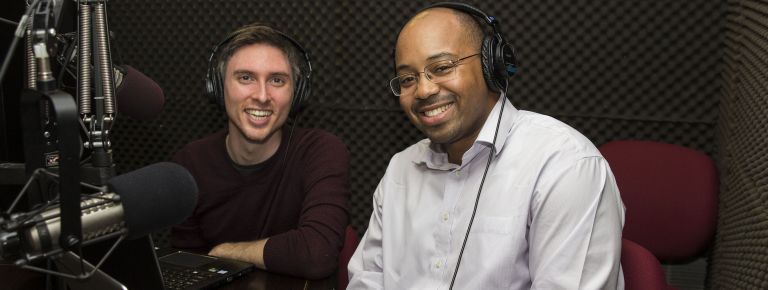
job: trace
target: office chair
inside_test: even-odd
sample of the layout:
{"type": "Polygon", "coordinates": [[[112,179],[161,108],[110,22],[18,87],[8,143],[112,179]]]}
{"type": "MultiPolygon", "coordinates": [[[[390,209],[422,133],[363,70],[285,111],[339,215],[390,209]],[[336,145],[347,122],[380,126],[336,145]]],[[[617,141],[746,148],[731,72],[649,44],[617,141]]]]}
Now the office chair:
{"type": "Polygon", "coordinates": [[[350,225],[346,227],[345,235],[345,239],[343,247],[339,255],[338,263],[337,280],[337,289],[346,289],[349,281],[348,268],[347,268],[349,261],[354,253],[357,247],[359,242],[357,234],[353,227],[350,225]]]}
{"type": "Polygon", "coordinates": [[[623,238],[630,240],[649,250],[663,263],[684,263],[698,258],[709,246],[714,236],[716,225],[718,190],[719,182],[717,170],[713,160],[703,153],[682,146],[651,141],[613,141],[598,147],[602,154],[609,164],[615,176],[626,210],[626,218],[623,233],[623,238]]]}
{"type": "Polygon", "coordinates": [[[623,271],[625,287],[626,290],[653,290],[674,289],[667,285],[664,271],[661,265],[655,256],[646,249],[636,243],[626,239],[622,239],[621,259],[621,263],[623,271]]]}

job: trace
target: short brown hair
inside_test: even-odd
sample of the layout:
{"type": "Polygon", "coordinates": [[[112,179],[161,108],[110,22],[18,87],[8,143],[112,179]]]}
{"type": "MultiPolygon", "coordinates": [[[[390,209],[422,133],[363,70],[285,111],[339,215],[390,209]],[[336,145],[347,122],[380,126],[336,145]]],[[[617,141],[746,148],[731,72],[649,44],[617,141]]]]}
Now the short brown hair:
{"type": "Polygon", "coordinates": [[[305,63],[303,54],[295,44],[283,33],[263,24],[257,23],[253,23],[241,27],[234,31],[230,35],[217,50],[216,56],[217,70],[223,82],[224,79],[226,66],[233,55],[241,48],[249,45],[262,43],[271,45],[281,50],[286,55],[291,67],[291,77],[293,81],[293,85],[296,86],[299,78],[304,70],[305,63]]]}

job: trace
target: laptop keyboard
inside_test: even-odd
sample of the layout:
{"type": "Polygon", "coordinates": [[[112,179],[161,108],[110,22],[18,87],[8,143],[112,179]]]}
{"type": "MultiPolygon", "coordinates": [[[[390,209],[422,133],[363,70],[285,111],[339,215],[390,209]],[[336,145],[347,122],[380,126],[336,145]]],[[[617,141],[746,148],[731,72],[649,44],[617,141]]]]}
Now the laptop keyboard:
{"type": "Polygon", "coordinates": [[[200,287],[200,282],[215,276],[222,275],[213,271],[209,271],[190,269],[178,268],[167,265],[163,265],[161,270],[163,278],[164,287],[169,290],[196,289],[200,287]]]}

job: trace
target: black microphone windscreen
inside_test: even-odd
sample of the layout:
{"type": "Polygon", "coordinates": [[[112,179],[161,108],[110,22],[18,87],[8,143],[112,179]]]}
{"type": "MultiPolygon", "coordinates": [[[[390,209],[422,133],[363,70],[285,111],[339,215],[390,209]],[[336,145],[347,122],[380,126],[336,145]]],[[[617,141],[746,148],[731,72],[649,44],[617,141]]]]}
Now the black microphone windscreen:
{"type": "Polygon", "coordinates": [[[196,183],[190,172],[180,165],[170,162],[161,162],[109,179],[108,184],[113,191],[121,197],[126,227],[129,233],[129,238],[141,237],[154,231],[163,229],[181,222],[191,215],[196,205],[198,190],[196,183]]]}
{"type": "Polygon", "coordinates": [[[119,112],[138,120],[149,120],[154,118],[160,114],[164,106],[165,98],[161,87],[155,81],[129,65],[122,65],[125,74],[121,83],[116,90],[117,102],[119,112]]]}

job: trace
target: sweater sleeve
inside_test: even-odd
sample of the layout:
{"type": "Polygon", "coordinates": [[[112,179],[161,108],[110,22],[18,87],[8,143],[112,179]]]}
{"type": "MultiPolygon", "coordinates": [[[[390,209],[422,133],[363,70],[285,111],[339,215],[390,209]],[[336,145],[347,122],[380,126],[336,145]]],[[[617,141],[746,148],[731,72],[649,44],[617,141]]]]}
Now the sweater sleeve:
{"type": "Polygon", "coordinates": [[[301,160],[290,172],[302,172],[296,176],[301,178],[302,188],[306,191],[297,228],[271,237],[267,241],[264,251],[264,258],[267,269],[274,272],[315,279],[327,277],[336,271],[339,253],[343,245],[343,238],[348,221],[348,201],[351,194],[349,183],[349,153],[340,139],[328,133],[324,133],[315,138],[308,138],[296,145],[309,147],[300,154],[301,160]]]}
{"type": "MultiPolygon", "coordinates": [[[[205,242],[202,236],[200,226],[196,214],[197,208],[194,213],[181,223],[176,225],[171,228],[170,242],[172,247],[178,249],[182,249],[193,252],[202,253],[206,253],[207,251],[205,242]]],[[[194,176],[194,171],[190,164],[186,161],[191,159],[186,158],[188,148],[185,147],[174,155],[171,160],[176,163],[181,165],[191,172],[194,176]]],[[[195,177],[196,181],[199,177],[195,177]]]]}

